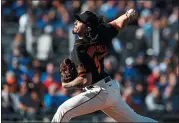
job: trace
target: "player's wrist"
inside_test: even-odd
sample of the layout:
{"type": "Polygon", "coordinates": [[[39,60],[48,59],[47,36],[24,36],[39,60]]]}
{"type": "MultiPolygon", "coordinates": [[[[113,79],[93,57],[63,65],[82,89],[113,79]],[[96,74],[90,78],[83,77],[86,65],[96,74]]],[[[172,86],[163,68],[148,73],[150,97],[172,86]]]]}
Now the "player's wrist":
{"type": "Polygon", "coordinates": [[[136,11],[134,9],[130,9],[128,10],[127,10],[126,14],[125,12],[126,17],[130,20],[136,17],[136,11]]]}
{"type": "Polygon", "coordinates": [[[129,17],[128,10],[125,14],[125,15],[129,20],[129,17]]]}

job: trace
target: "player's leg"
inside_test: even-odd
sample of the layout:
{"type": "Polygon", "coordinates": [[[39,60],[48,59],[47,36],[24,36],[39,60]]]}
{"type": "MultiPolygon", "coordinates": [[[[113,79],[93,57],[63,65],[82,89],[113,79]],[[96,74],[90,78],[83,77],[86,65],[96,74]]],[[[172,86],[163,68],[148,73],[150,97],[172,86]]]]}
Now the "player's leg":
{"type": "Polygon", "coordinates": [[[61,122],[69,122],[71,118],[82,115],[94,112],[98,110],[104,109],[105,105],[105,98],[102,98],[107,96],[107,93],[103,89],[99,87],[95,87],[74,97],[73,97],[65,102],[60,106],[59,107],[51,122],[56,122],[54,123],[61,122]]]}
{"type": "MultiPolygon", "coordinates": [[[[119,88],[115,88],[113,87],[109,89],[112,91],[108,92],[114,94],[112,95],[110,100],[115,100],[115,103],[111,104],[112,105],[108,107],[110,108],[103,109],[102,111],[115,120],[119,122],[148,122],[153,123],[158,122],[150,118],[146,117],[140,115],[135,112],[134,111],[133,109],[129,107],[127,103],[123,101],[120,93],[119,88]]],[[[108,104],[110,105],[110,101],[108,104]]]]}
{"type": "Polygon", "coordinates": [[[142,116],[138,114],[131,109],[128,109],[126,106],[123,106],[127,108],[122,109],[120,108],[115,108],[113,107],[102,110],[103,112],[118,122],[145,122],[156,123],[158,122],[150,118],[142,116]]]}

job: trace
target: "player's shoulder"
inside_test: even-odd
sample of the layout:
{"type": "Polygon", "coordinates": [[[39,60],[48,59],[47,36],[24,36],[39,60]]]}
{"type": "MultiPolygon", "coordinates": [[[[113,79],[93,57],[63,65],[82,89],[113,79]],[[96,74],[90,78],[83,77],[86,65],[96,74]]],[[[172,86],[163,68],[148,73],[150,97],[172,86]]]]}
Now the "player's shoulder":
{"type": "Polygon", "coordinates": [[[118,34],[118,30],[110,24],[108,23],[104,23],[100,25],[99,30],[99,35],[100,39],[104,40],[108,42],[109,41],[110,42],[112,38],[113,38],[118,34]]]}
{"type": "Polygon", "coordinates": [[[102,38],[105,38],[109,36],[107,35],[110,35],[112,33],[116,33],[119,31],[109,23],[103,23],[101,24],[100,25],[98,29],[99,33],[102,38]]]}
{"type": "Polygon", "coordinates": [[[101,31],[105,29],[112,28],[112,25],[109,23],[101,23],[99,26],[99,28],[101,31]]]}

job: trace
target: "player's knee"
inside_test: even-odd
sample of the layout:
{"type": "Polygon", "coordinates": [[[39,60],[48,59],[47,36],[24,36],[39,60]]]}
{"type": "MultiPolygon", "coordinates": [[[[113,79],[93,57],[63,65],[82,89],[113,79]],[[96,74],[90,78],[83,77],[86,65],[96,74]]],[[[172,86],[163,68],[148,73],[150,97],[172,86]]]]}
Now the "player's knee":
{"type": "Polygon", "coordinates": [[[65,121],[68,120],[69,121],[72,117],[74,115],[70,115],[70,111],[69,111],[67,106],[66,108],[66,106],[62,104],[61,107],[60,105],[56,113],[60,118],[63,122],[64,119],[65,121]]]}
{"type": "Polygon", "coordinates": [[[61,116],[62,116],[66,113],[66,109],[64,105],[63,104],[58,107],[60,108],[58,108],[56,113],[61,116]]]}

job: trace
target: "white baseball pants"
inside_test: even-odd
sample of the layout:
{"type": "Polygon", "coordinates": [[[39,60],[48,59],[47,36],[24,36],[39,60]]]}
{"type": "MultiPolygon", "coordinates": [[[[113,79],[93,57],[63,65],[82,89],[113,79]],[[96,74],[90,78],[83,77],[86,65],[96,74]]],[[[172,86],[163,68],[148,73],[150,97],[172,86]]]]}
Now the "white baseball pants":
{"type": "Polygon", "coordinates": [[[158,122],[148,117],[144,117],[140,115],[135,112],[122,100],[118,83],[117,83],[113,80],[110,81],[106,83],[102,80],[94,84],[94,88],[88,89],[84,92],[78,95],[73,97],[65,102],[61,105],[60,105],[51,122],[59,123],[62,122],[68,122],[74,117],[94,112],[98,110],[101,110],[106,114],[118,122],[147,122],[156,123],[158,122]]]}

